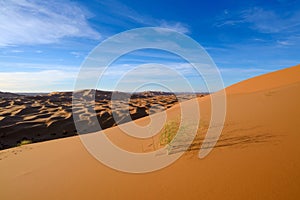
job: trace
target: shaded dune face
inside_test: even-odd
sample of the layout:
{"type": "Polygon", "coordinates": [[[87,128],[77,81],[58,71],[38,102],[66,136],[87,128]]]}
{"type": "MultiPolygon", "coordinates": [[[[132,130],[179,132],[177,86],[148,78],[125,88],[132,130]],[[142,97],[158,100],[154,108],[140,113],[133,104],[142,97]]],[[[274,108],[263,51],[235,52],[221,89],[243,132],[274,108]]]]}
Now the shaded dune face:
{"type": "MultiPolygon", "coordinates": [[[[135,93],[131,95],[127,93],[115,92],[113,97],[113,101],[111,100],[113,93],[104,91],[84,90],[77,93],[77,97],[84,98],[85,102],[84,106],[80,105],[72,108],[72,92],[54,92],[47,95],[33,96],[29,96],[15,95],[11,93],[1,93],[0,100],[0,149],[10,148],[16,146],[21,142],[25,140],[30,140],[30,142],[37,142],[77,135],[77,131],[73,119],[72,110],[79,118],[83,126],[91,127],[91,122],[96,113],[97,121],[103,130],[104,129],[124,123],[162,111],[174,105],[178,100],[178,96],[182,101],[191,98],[191,95],[177,95],[177,97],[172,93],[160,92],[149,92],[135,93]],[[112,103],[114,107],[112,110],[112,103]]],[[[87,133],[98,130],[89,128],[81,133],[87,133]]]]}

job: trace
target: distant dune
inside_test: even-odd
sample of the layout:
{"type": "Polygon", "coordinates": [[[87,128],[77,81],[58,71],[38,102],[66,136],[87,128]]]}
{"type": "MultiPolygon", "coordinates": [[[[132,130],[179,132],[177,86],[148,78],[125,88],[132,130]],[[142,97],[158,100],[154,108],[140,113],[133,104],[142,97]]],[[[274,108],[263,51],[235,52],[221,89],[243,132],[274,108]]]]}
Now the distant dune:
{"type": "MultiPolygon", "coordinates": [[[[72,92],[54,92],[47,94],[40,95],[36,94],[32,96],[9,93],[4,93],[0,92],[0,149],[4,149],[14,147],[23,142],[39,142],[77,135],[72,113],[72,92]]],[[[149,91],[145,92],[135,93],[131,95],[127,93],[92,90],[86,90],[75,93],[81,96],[82,99],[87,100],[91,109],[81,106],[74,107],[73,111],[80,116],[81,121],[88,123],[91,121],[88,117],[92,115],[92,110],[94,110],[101,126],[104,129],[123,123],[143,117],[163,110],[169,108],[179,101],[177,97],[181,100],[186,100],[193,96],[189,94],[182,94],[176,97],[173,93],[149,91]],[[115,108],[115,115],[118,117],[114,119],[112,115],[112,103],[110,100],[113,93],[116,100],[114,102],[115,108]],[[130,100],[128,113],[124,112],[128,105],[130,100]],[[93,94],[95,97],[95,106],[94,104],[93,94]]]]}
{"type": "MultiPolygon", "coordinates": [[[[260,199],[300,199],[300,103],[300,65],[249,79],[226,88],[227,98],[227,111],[226,120],[222,134],[215,148],[205,159],[198,159],[198,153],[210,121],[210,95],[198,99],[201,110],[201,119],[198,134],[188,151],[177,161],[168,167],[161,170],[145,174],[132,174],[120,172],[109,168],[95,160],[85,149],[81,143],[79,137],[73,137],[22,146],[0,151],[0,177],[1,199],[27,199],[34,200],[42,199],[46,200],[59,199],[159,199],[260,199]]],[[[153,138],[141,140],[132,138],[122,132],[120,128],[116,126],[105,130],[104,133],[116,144],[125,149],[135,152],[153,151],[161,146],[159,142],[160,134],[153,138]]],[[[166,110],[168,121],[177,118],[180,113],[180,104],[177,104],[166,110]]],[[[145,117],[129,123],[149,124],[149,117],[145,117]]],[[[188,104],[189,100],[182,103],[188,104]]]]}
{"type": "Polygon", "coordinates": [[[6,99],[13,98],[17,98],[21,96],[22,96],[22,95],[6,92],[0,92],[0,98],[8,98],[6,99]]]}

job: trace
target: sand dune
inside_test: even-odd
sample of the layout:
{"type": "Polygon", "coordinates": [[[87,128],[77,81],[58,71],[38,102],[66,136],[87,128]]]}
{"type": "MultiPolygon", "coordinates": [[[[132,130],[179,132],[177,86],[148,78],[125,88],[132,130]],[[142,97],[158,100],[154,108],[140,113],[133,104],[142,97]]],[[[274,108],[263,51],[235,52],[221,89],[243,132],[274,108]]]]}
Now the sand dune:
{"type": "MultiPolygon", "coordinates": [[[[27,96],[10,93],[0,93],[0,145],[0,149],[4,149],[16,146],[23,141],[38,142],[77,135],[72,114],[72,92],[54,92],[47,95],[27,96]]],[[[115,106],[112,108],[112,103],[110,99],[113,93],[104,91],[86,90],[77,92],[83,97],[89,100],[90,110],[82,106],[74,107],[73,111],[79,115],[82,121],[90,121],[89,116],[95,111],[98,119],[103,129],[111,127],[123,123],[146,116],[163,110],[169,108],[179,101],[174,94],[163,92],[147,92],[137,93],[130,95],[126,93],[116,92],[114,94],[116,98],[113,102],[115,106]],[[114,111],[117,117],[115,120],[112,115],[112,110],[114,111]],[[127,109],[129,100],[129,113],[123,111],[127,109]],[[95,102],[93,99],[93,94],[95,97],[95,102]]],[[[180,100],[190,99],[191,95],[183,94],[179,96],[180,100]]]]}
{"type": "Polygon", "coordinates": [[[251,93],[264,90],[269,90],[279,88],[277,87],[287,86],[295,83],[295,84],[299,82],[299,78],[300,70],[299,66],[300,65],[280,70],[280,73],[277,71],[266,74],[262,76],[251,78],[242,82],[242,84],[240,83],[235,84],[227,88],[225,90],[231,94],[238,93],[251,93]]]}
{"type": "MultiPolygon", "coordinates": [[[[189,149],[180,159],[170,166],[161,170],[145,174],[132,174],[120,172],[109,168],[100,163],[91,156],[81,144],[79,137],[73,137],[33,144],[0,151],[0,186],[2,199],[129,199],[300,199],[300,193],[300,128],[298,124],[300,119],[300,65],[247,80],[227,88],[227,113],[225,125],[220,139],[213,151],[203,159],[199,159],[197,155],[210,121],[210,95],[199,99],[199,104],[201,108],[201,119],[197,137],[189,149]]],[[[104,131],[114,143],[130,151],[139,152],[152,151],[160,145],[158,140],[159,136],[146,140],[134,139],[122,133],[119,127],[112,127],[104,131]]],[[[168,121],[177,118],[180,113],[180,105],[178,104],[167,110],[168,121]]],[[[129,123],[149,124],[149,116],[129,123]]],[[[189,100],[183,103],[189,104],[189,100]]],[[[19,108],[14,111],[18,113],[19,108]]],[[[64,115],[59,113],[58,117],[64,115]]]]}

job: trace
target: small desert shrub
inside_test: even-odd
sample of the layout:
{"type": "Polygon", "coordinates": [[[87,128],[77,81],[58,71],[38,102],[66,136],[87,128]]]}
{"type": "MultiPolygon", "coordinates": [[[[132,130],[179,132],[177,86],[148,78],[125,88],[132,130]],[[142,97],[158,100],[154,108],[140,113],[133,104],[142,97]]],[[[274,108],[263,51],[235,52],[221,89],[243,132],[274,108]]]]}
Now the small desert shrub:
{"type": "Polygon", "coordinates": [[[168,145],[174,138],[177,132],[179,127],[179,123],[174,121],[169,121],[171,122],[167,122],[164,127],[161,135],[160,136],[160,145],[168,145]]]}
{"type": "Polygon", "coordinates": [[[168,154],[176,153],[177,152],[184,151],[188,150],[188,149],[190,145],[193,141],[195,136],[192,131],[194,131],[196,125],[198,125],[191,122],[185,123],[183,124],[179,122],[179,120],[175,121],[171,121],[166,123],[160,136],[160,145],[164,146],[167,145],[167,148],[168,154]]]}
{"type": "Polygon", "coordinates": [[[18,146],[27,145],[27,144],[31,144],[33,142],[30,140],[22,140],[19,144],[18,142],[18,146]]]}

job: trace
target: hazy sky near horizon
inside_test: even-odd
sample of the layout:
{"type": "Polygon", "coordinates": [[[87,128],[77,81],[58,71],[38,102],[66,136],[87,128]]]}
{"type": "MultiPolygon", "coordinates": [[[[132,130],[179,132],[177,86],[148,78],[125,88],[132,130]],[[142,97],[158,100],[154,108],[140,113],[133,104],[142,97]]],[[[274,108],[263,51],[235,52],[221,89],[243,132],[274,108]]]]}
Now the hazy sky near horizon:
{"type": "MultiPolygon", "coordinates": [[[[133,28],[150,27],[159,27],[172,29],[189,36],[201,44],[215,62],[221,73],[225,86],[232,84],[251,77],[295,65],[300,63],[300,1],[293,0],[237,1],[220,1],[146,0],[142,1],[134,0],[123,1],[113,0],[70,1],[66,0],[44,1],[32,0],[0,0],[0,91],[21,92],[43,92],[73,90],[76,77],[82,63],[91,50],[104,40],[116,34],[133,28]]],[[[193,73],[186,64],[175,56],[165,52],[152,50],[144,50],[122,57],[118,62],[106,82],[100,86],[100,89],[113,90],[111,81],[118,78],[123,70],[132,67],[149,63],[157,63],[172,67],[185,75],[197,87],[198,82],[193,73]]],[[[168,80],[173,78],[162,68],[152,68],[153,76],[152,78],[147,71],[136,73],[131,84],[140,82],[138,80],[156,81],[158,73],[160,80],[168,80]]],[[[178,91],[185,90],[178,85],[178,91]]],[[[126,85],[121,90],[127,90],[126,85]]],[[[199,85],[199,91],[204,90],[199,85]]]]}

